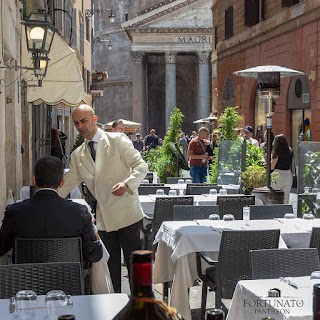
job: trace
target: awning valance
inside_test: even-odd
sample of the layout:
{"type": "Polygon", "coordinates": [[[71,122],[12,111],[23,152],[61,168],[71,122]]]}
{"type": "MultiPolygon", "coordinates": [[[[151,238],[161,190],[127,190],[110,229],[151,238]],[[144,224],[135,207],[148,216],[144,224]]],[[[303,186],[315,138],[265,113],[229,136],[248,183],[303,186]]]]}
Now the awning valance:
{"type": "MultiPolygon", "coordinates": [[[[27,96],[27,101],[38,105],[44,102],[50,105],[55,105],[61,103],[72,106],[76,106],[85,102],[85,95],[84,86],[79,63],[75,50],[72,49],[58,33],[54,37],[51,49],[49,55],[49,60],[47,73],[43,81],[42,87],[28,87],[27,96]]],[[[22,44],[22,65],[30,67],[32,62],[31,54],[27,52],[26,44],[22,44]]],[[[24,76],[26,79],[28,85],[37,85],[38,82],[32,71],[28,71],[24,76]]]]}

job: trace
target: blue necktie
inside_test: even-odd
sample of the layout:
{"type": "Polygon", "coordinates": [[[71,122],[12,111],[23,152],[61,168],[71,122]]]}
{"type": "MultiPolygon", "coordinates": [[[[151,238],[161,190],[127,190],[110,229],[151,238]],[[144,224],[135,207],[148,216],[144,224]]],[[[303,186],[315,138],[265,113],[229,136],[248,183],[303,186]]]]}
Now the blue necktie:
{"type": "Polygon", "coordinates": [[[88,145],[89,145],[91,156],[94,162],[95,162],[96,154],[96,152],[94,148],[94,141],[89,141],[88,145]]]}

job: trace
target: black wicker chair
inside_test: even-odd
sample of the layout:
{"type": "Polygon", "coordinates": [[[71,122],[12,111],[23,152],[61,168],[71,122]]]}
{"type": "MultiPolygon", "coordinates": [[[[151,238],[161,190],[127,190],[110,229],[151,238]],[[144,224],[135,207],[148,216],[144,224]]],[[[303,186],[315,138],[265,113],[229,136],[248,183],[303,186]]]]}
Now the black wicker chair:
{"type": "Polygon", "coordinates": [[[160,189],[164,190],[164,193],[167,195],[169,193],[170,187],[158,186],[151,185],[149,186],[140,186],[138,187],[138,191],[139,195],[143,195],[156,194],[156,191],[160,189]]]}
{"type": "Polygon", "coordinates": [[[320,227],[313,227],[312,230],[310,239],[310,243],[309,247],[312,248],[316,248],[318,251],[318,255],[320,260],[320,227]]]}
{"type": "Polygon", "coordinates": [[[210,185],[204,184],[206,185],[198,186],[193,186],[187,185],[186,193],[187,192],[191,195],[196,195],[209,194],[209,191],[212,189],[216,189],[219,193],[219,191],[221,188],[221,186],[211,185],[210,185]]]}
{"type": "Polygon", "coordinates": [[[80,295],[84,294],[82,277],[81,274],[81,266],[79,262],[63,262],[59,263],[40,263],[24,264],[0,265],[0,299],[7,299],[15,295],[18,291],[27,289],[35,291],[39,295],[44,295],[51,290],[61,290],[70,295],[80,295]]]}
{"type": "Polygon", "coordinates": [[[251,267],[251,271],[252,279],[275,279],[281,277],[291,277],[310,276],[313,271],[320,270],[320,264],[317,249],[313,248],[297,248],[293,249],[274,249],[254,250],[250,251],[251,267]]]}
{"type": "Polygon", "coordinates": [[[249,196],[241,195],[218,196],[217,199],[217,204],[219,207],[219,213],[221,217],[222,218],[224,214],[230,214],[234,215],[235,220],[242,220],[243,218],[243,207],[253,205],[255,204],[255,196],[253,195],[247,195],[249,196]]]}
{"type": "Polygon", "coordinates": [[[283,218],[286,213],[293,213],[293,209],[292,205],[286,204],[272,204],[270,205],[251,205],[250,208],[250,219],[253,220],[273,219],[278,218],[283,218]]]}
{"type": "Polygon", "coordinates": [[[166,179],[167,184],[176,184],[179,182],[177,181],[181,179],[185,181],[186,179],[182,177],[167,177],[167,181],[166,179]]]}
{"type": "Polygon", "coordinates": [[[215,184],[211,184],[197,183],[188,183],[186,189],[186,194],[189,195],[194,195],[205,194],[203,193],[197,193],[203,190],[200,188],[198,192],[197,189],[198,191],[197,187],[203,187],[208,187],[208,191],[204,193],[209,193],[210,188],[211,189],[215,189],[219,191],[222,187],[215,184]]]}
{"type": "Polygon", "coordinates": [[[72,238],[50,238],[46,239],[28,238],[15,238],[13,254],[14,254],[13,263],[17,264],[26,263],[40,263],[63,262],[79,262],[81,266],[81,269],[85,285],[86,293],[90,293],[90,271],[91,266],[88,262],[83,260],[82,245],[82,239],[79,237],[74,237],[72,238]]]}
{"type": "Polygon", "coordinates": [[[218,261],[213,261],[208,255],[203,252],[197,252],[197,268],[199,276],[202,282],[201,314],[200,319],[204,319],[208,286],[215,291],[215,308],[227,308],[221,299],[231,299],[238,281],[243,280],[251,279],[251,275],[249,254],[250,250],[270,248],[278,248],[280,232],[280,230],[265,230],[251,231],[244,230],[240,231],[223,231],[220,245],[218,261]],[[203,275],[202,269],[201,258],[214,267],[208,267],[203,275]]]}
{"type": "Polygon", "coordinates": [[[211,213],[212,214],[219,214],[219,208],[217,205],[209,206],[205,206],[183,205],[175,205],[174,208],[174,221],[182,221],[187,220],[185,221],[196,219],[208,219],[211,213]]]}

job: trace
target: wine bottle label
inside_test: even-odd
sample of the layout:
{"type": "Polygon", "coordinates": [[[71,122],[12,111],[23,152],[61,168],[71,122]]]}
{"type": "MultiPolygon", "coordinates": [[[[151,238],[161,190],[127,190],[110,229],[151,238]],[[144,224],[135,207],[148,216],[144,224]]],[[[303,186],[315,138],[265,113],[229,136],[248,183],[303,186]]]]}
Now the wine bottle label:
{"type": "Polygon", "coordinates": [[[136,285],[138,285],[147,286],[152,284],[152,264],[150,263],[136,263],[132,264],[132,270],[133,280],[136,285]]]}

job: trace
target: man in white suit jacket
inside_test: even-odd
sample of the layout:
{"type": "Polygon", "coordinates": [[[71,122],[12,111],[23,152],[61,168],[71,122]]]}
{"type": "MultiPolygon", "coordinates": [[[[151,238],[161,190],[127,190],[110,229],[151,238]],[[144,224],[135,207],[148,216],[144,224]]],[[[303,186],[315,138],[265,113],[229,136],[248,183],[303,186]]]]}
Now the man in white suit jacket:
{"type": "Polygon", "coordinates": [[[121,247],[128,269],[130,265],[130,256],[132,251],[140,249],[140,233],[143,215],[137,191],[139,185],[146,175],[148,169],[139,152],[134,148],[132,143],[124,133],[106,133],[97,127],[98,118],[91,107],[87,105],[81,105],[74,110],[72,116],[74,124],[79,134],[85,137],[85,142],[71,154],[70,168],[65,177],[65,184],[59,191],[60,195],[65,197],[73,188],[84,181],[88,188],[97,201],[97,209],[96,222],[99,234],[110,255],[108,265],[115,292],[121,292],[121,247]],[[93,144],[93,152],[89,145],[93,144]]]}

